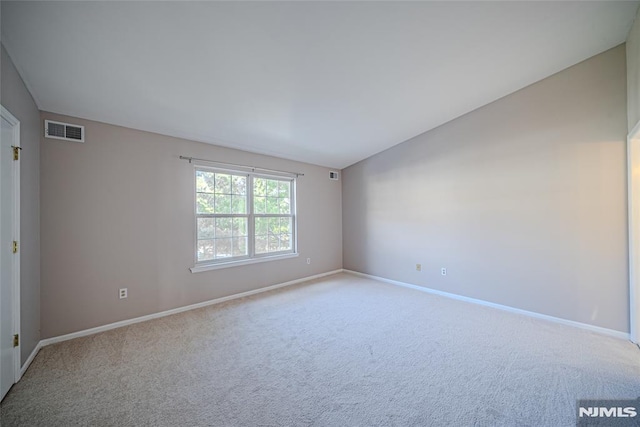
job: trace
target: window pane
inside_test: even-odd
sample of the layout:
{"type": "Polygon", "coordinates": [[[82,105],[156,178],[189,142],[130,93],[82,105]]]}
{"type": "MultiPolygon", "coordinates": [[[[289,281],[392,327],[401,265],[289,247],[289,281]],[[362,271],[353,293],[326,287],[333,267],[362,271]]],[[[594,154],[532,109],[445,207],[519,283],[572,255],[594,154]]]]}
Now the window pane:
{"type": "Polygon", "coordinates": [[[280,233],[292,234],[291,233],[291,218],[280,218],[280,233]]]}
{"type": "Polygon", "coordinates": [[[264,197],[255,197],[254,200],[254,213],[257,214],[262,214],[266,213],[266,198],[264,197]]]}
{"type": "Polygon", "coordinates": [[[217,238],[232,237],[232,218],[216,218],[216,233],[215,237],[217,238]]]}
{"type": "Polygon", "coordinates": [[[278,197],[283,198],[289,198],[290,196],[290,185],[291,183],[287,181],[279,181],[278,187],[279,189],[278,193],[278,197]]]}
{"type": "Polygon", "coordinates": [[[278,198],[279,204],[279,212],[277,213],[284,214],[290,214],[291,212],[290,203],[290,199],[288,198],[280,198],[279,200],[278,198]]]}
{"type": "Polygon", "coordinates": [[[197,193],[197,213],[199,214],[214,213],[214,195],[202,193],[197,193]]]}
{"type": "Polygon", "coordinates": [[[234,195],[232,197],[232,209],[234,214],[245,214],[246,212],[246,196],[234,195]]]}
{"type": "Polygon", "coordinates": [[[269,235],[268,238],[268,252],[274,252],[279,250],[279,237],[276,235],[269,235]]]}
{"type": "Polygon", "coordinates": [[[278,198],[268,197],[266,200],[266,213],[271,214],[278,214],[279,212],[279,207],[278,198]]]}
{"type": "Polygon", "coordinates": [[[221,195],[215,194],[215,214],[231,214],[231,195],[221,195]]]}
{"type": "Polygon", "coordinates": [[[293,237],[289,234],[281,234],[280,237],[280,250],[290,250],[292,249],[291,244],[291,237],[293,237]]]}
{"type": "Polygon", "coordinates": [[[233,218],[233,235],[234,237],[241,236],[247,236],[248,232],[247,227],[247,219],[245,218],[233,218]]]}
{"type": "Polygon", "coordinates": [[[267,236],[256,236],[255,243],[255,250],[256,254],[260,254],[267,253],[267,248],[268,250],[267,243],[267,236]]]}
{"type": "Polygon", "coordinates": [[[231,175],[226,174],[222,174],[216,173],[215,176],[215,194],[231,194],[231,175]]]}
{"type": "Polygon", "coordinates": [[[233,194],[242,195],[246,195],[246,186],[247,178],[243,176],[233,176],[232,179],[232,192],[233,194]]]}
{"type": "Polygon", "coordinates": [[[197,245],[197,261],[206,261],[214,259],[214,240],[198,240],[197,245]]]}
{"type": "Polygon", "coordinates": [[[278,197],[278,181],[274,180],[267,180],[267,196],[272,197],[278,197]]]}
{"type": "Polygon", "coordinates": [[[293,248],[292,218],[288,217],[257,217],[255,220],[255,230],[256,234],[255,241],[255,248],[256,254],[262,254],[283,251],[291,251],[293,248]]]}
{"type": "Polygon", "coordinates": [[[232,238],[223,238],[221,239],[216,239],[215,244],[215,255],[216,259],[221,258],[226,258],[232,256],[232,238]]]}
{"type": "Polygon", "coordinates": [[[201,192],[214,193],[214,173],[207,172],[203,171],[196,171],[196,191],[201,192]]]}
{"type": "Polygon", "coordinates": [[[258,235],[266,235],[268,232],[268,218],[267,218],[257,217],[259,218],[255,218],[255,234],[258,235]]]}
{"type": "Polygon", "coordinates": [[[269,234],[280,234],[280,218],[268,218],[268,230],[269,234]]]}
{"type": "Polygon", "coordinates": [[[248,254],[247,249],[247,239],[246,237],[243,237],[239,238],[233,238],[232,241],[232,248],[233,256],[245,256],[248,254]]]}
{"type": "Polygon", "coordinates": [[[211,218],[197,218],[197,239],[210,239],[215,237],[215,220],[211,218]]]}
{"type": "Polygon", "coordinates": [[[266,179],[259,178],[255,178],[253,183],[254,185],[254,195],[257,196],[266,196],[266,179]]]}

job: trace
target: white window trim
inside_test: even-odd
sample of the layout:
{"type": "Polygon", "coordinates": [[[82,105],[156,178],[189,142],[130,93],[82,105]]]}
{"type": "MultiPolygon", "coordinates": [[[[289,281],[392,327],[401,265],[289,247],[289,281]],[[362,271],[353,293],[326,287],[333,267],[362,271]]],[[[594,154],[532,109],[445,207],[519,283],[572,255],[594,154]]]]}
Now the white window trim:
{"type": "Polygon", "coordinates": [[[252,264],[298,257],[297,244],[297,181],[295,176],[288,176],[249,172],[242,170],[238,170],[194,164],[192,178],[193,198],[194,240],[194,267],[189,268],[191,272],[195,273],[252,264]],[[212,172],[219,172],[247,176],[247,198],[248,256],[228,260],[223,259],[198,262],[197,251],[197,192],[196,173],[199,169],[212,172]],[[253,178],[261,178],[283,180],[283,178],[291,180],[291,215],[281,215],[292,217],[292,249],[288,251],[281,251],[264,254],[255,254],[255,229],[254,218],[264,216],[260,214],[253,214],[253,178]]]}
{"type": "Polygon", "coordinates": [[[192,273],[196,273],[213,270],[260,263],[298,257],[299,253],[288,253],[276,255],[258,257],[226,262],[222,262],[207,264],[201,263],[189,269],[192,273]]]}

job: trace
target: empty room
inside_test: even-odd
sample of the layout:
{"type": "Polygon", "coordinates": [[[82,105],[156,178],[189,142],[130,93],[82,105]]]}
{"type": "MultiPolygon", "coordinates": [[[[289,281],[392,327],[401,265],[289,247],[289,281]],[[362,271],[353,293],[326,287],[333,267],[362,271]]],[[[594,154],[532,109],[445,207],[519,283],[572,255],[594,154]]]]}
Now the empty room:
{"type": "Polygon", "coordinates": [[[0,426],[640,426],[640,1],[0,1],[0,347],[0,426]]]}

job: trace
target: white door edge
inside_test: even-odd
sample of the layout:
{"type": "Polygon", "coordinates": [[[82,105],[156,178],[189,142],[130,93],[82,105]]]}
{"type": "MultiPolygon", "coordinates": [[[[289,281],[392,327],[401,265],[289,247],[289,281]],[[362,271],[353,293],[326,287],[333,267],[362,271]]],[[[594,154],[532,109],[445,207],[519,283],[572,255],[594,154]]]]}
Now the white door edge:
{"type": "Polygon", "coordinates": [[[627,150],[628,198],[628,221],[629,243],[629,276],[630,328],[630,340],[635,343],[640,343],[640,121],[629,134],[627,140],[627,150]]]}
{"type": "MultiPolygon", "coordinates": [[[[18,251],[13,258],[13,333],[20,335],[20,241],[20,161],[14,161],[13,166],[14,184],[13,199],[14,213],[13,232],[14,240],[19,242],[19,246],[18,251]]],[[[0,105],[0,116],[9,122],[13,128],[13,140],[12,145],[16,147],[20,147],[20,121],[7,110],[4,106],[0,105]]],[[[14,383],[19,381],[21,377],[21,365],[20,361],[21,357],[20,350],[22,342],[20,345],[14,348],[14,362],[15,378],[14,383]]]]}

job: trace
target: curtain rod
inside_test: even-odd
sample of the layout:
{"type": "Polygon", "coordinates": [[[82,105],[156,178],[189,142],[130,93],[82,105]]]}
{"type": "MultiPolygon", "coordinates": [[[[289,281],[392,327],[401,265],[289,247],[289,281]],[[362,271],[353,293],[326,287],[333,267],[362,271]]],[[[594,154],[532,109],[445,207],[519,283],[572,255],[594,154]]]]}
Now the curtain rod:
{"type": "Polygon", "coordinates": [[[293,175],[297,177],[304,176],[304,173],[296,172],[283,171],[271,169],[262,168],[258,167],[222,162],[217,161],[185,156],[180,156],[180,160],[188,160],[190,164],[194,161],[198,161],[203,162],[216,164],[225,166],[229,166],[242,168],[249,169],[253,172],[257,171],[268,172],[273,172],[282,174],[293,175]]]}

